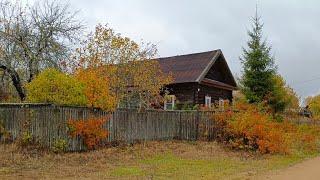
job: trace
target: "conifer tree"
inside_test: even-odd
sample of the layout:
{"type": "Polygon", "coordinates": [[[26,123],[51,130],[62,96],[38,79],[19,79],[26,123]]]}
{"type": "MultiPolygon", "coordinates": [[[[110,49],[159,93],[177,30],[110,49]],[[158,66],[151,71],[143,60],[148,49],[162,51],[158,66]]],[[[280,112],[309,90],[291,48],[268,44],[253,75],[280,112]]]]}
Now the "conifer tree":
{"type": "Polygon", "coordinates": [[[243,48],[243,54],[240,58],[243,68],[243,75],[240,83],[242,87],[242,90],[247,99],[251,103],[261,102],[267,100],[268,96],[272,93],[274,87],[274,83],[273,78],[276,73],[276,67],[274,63],[274,59],[271,54],[271,48],[263,38],[263,32],[262,34],[263,25],[259,16],[258,15],[257,10],[255,15],[252,19],[252,30],[248,31],[249,39],[247,43],[248,48],[243,48]]]}

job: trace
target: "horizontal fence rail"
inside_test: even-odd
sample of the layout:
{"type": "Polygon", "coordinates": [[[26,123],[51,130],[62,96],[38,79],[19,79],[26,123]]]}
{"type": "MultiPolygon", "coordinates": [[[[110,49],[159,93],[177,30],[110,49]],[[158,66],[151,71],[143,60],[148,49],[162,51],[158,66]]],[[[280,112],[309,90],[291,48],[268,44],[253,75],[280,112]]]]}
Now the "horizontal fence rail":
{"type": "Polygon", "coordinates": [[[148,110],[143,112],[139,112],[135,110],[130,110],[120,109],[112,113],[99,110],[79,107],[55,106],[48,104],[0,104],[0,124],[3,124],[6,130],[10,132],[13,139],[15,139],[22,135],[26,127],[30,133],[43,145],[51,149],[55,141],[62,139],[66,141],[68,145],[68,151],[81,151],[86,149],[83,142],[80,138],[70,138],[67,124],[69,120],[84,120],[90,118],[105,118],[107,120],[103,126],[109,133],[106,142],[123,141],[123,142],[132,143],[135,141],[160,140],[170,140],[174,139],[189,140],[197,140],[203,138],[214,138],[214,133],[213,122],[210,117],[215,113],[212,111],[164,111],[148,110]]]}

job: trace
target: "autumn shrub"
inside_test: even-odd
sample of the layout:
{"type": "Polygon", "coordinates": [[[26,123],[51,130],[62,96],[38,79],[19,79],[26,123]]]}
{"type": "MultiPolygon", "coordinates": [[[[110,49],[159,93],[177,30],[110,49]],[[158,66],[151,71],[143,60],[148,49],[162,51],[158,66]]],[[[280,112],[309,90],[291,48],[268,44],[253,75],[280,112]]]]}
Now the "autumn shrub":
{"type": "Polygon", "coordinates": [[[77,80],[73,77],[63,73],[55,69],[47,69],[39,74],[36,78],[26,85],[27,93],[27,101],[31,102],[40,103],[51,103],[61,105],[86,105],[86,98],[84,94],[84,85],[77,80]]]}
{"type": "Polygon", "coordinates": [[[92,119],[82,120],[69,120],[68,125],[69,129],[69,133],[71,137],[75,137],[79,136],[83,139],[84,143],[89,150],[95,149],[98,145],[99,146],[102,141],[102,140],[106,139],[108,135],[108,131],[103,129],[103,125],[106,121],[106,119],[100,119],[90,118],[92,119]]]}
{"type": "Polygon", "coordinates": [[[320,127],[316,125],[309,125],[306,124],[302,125],[298,125],[296,128],[296,133],[294,133],[292,137],[294,140],[294,144],[293,145],[297,148],[301,149],[305,151],[316,151],[318,148],[320,132],[320,127]]]}
{"type": "Polygon", "coordinates": [[[56,153],[58,153],[65,152],[67,149],[67,141],[63,139],[56,139],[53,143],[52,149],[51,150],[56,153]]]}
{"type": "Polygon", "coordinates": [[[22,132],[20,136],[18,138],[17,143],[19,147],[24,148],[34,146],[40,145],[39,144],[36,140],[34,136],[29,131],[25,131],[23,132],[22,132]]]}
{"type": "Polygon", "coordinates": [[[289,153],[293,148],[300,147],[304,150],[316,150],[317,146],[316,138],[320,137],[316,127],[307,126],[302,128],[301,125],[293,124],[287,121],[282,122],[278,122],[268,113],[260,110],[257,105],[254,105],[242,103],[236,105],[237,111],[229,110],[215,114],[212,118],[214,122],[214,126],[216,133],[216,139],[220,142],[222,142],[235,149],[240,149],[258,151],[261,153],[289,153]]]}

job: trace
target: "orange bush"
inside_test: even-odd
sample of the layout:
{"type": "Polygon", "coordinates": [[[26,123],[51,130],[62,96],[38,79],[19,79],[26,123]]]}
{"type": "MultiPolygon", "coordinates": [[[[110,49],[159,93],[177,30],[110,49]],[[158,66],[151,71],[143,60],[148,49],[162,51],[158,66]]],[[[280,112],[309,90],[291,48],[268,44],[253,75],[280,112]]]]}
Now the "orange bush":
{"type": "Polygon", "coordinates": [[[286,152],[287,150],[287,146],[283,135],[282,130],[277,128],[277,123],[271,121],[271,117],[267,114],[261,113],[257,108],[253,106],[248,106],[245,111],[242,110],[234,116],[235,120],[232,122],[230,124],[233,134],[235,134],[239,137],[244,138],[243,145],[247,145],[250,149],[258,149],[261,153],[286,152]]]}
{"type": "Polygon", "coordinates": [[[237,112],[228,110],[225,112],[215,114],[212,118],[215,123],[216,137],[218,141],[226,143],[227,145],[237,149],[256,150],[262,153],[289,153],[291,148],[299,142],[306,150],[316,150],[316,135],[319,135],[318,131],[314,129],[314,127],[307,126],[302,128],[301,126],[284,121],[285,122],[276,122],[269,113],[261,111],[257,106],[244,103],[236,105],[237,112]]]}
{"type": "Polygon", "coordinates": [[[298,141],[296,145],[297,146],[300,148],[302,148],[305,150],[309,151],[313,151],[317,150],[317,141],[319,141],[320,127],[316,125],[301,125],[296,128],[296,132],[293,137],[294,139],[294,141],[298,141]]]}
{"type": "Polygon", "coordinates": [[[106,119],[89,119],[87,120],[69,120],[68,124],[70,136],[73,137],[79,136],[84,139],[83,140],[88,149],[95,149],[101,142],[103,140],[108,137],[108,131],[103,129],[102,127],[103,125],[106,121],[106,119]]]}

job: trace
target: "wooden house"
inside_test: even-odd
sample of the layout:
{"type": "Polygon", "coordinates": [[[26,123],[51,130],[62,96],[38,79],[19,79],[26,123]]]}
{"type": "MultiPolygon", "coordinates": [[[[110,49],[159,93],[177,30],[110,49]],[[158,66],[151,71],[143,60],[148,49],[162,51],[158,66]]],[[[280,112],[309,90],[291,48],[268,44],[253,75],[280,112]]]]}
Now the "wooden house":
{"type": "Polygon", "coordinates": [[[161,68],[164,73],[172,73],[174,79],[173,83],[167,86],[169,93],[168,99],[165,104],[165,109],[170,109],[179,104],[199,105],[212,106],[213,103],[219,103],[219,101],[226,100],[232,101],[232,92],[237,89],[237,84],[229,68],[225,58],[221,50],[211,51],[191,54],[168,57],[158,59],[161,68]]]}

